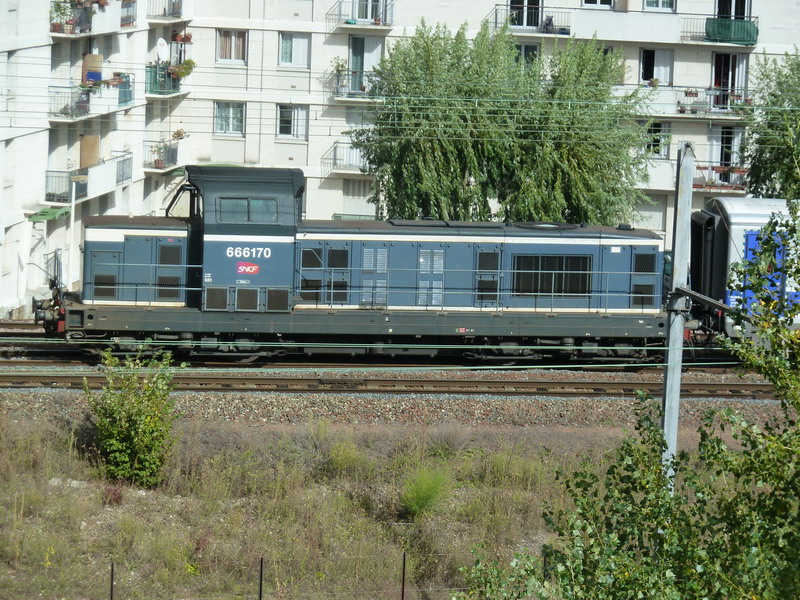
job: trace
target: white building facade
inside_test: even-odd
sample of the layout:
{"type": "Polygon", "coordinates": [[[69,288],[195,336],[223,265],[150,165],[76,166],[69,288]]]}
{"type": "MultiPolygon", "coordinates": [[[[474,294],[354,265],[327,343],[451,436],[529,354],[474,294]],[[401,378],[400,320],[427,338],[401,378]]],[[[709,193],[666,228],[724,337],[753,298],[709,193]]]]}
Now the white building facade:
{"type": "Polygon", "coordinates": [[[183,180],[183,165],[208,163],[301,168],[307,177],[305,211],[307,218],[374,218],[375,208],[366,202],[371,178],[361,173],[361,159],[343,132],[360,124],[362,111],[369,106],[370,74],[395,39],[411,34],[421,20],[458,27],[466,22],[473,33],[487,20],[495,28],[508,21],[522,53],[548,52],[557,39],[595,37],[624,53],[628,74],[619,89],[647,85],[655,88],[646,118],[652,119],[654,159],[649,181],[641,186],[655,203],[642,207],[639,225],[671,236],[678,142],[693,141],[698,159],[694,183],[694,206],[715,195],[742,195],[745,170],[738,157],[743,112],[753,91],[750,73],[758,55],[781,56],[800,41],[800,3],[796,0],[563,0],[512,0],[506,4],[476,1],[432,5],[415,0],[227,0],[100,0],[75,2],[0,0],[0,170],[2,177],[0,224],[0,317],[26,315],[32,293],[41,295],[57,263],[61,265],[60,279],[73,290],[79,286],[81,220],[102,214],[159,215],[183,180]]]}

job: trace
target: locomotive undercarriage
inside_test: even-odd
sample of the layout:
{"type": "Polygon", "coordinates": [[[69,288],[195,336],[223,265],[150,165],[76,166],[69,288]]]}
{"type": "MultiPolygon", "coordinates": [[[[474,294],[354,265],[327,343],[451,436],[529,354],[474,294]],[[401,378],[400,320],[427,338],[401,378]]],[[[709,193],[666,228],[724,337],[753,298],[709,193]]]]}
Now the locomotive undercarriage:
{"type": "Polygon", "coordinates": [[[459,356],[478,361],[501,362],[555,358],[566,360],[582,359],[643,361],[657,354],[663,346],[665,329],[663,319],[654,316],[544,315],[499,314],[488,319],[486,314],[431,312],[332,311],[328,310],[257,314],[206,312],[189,309],[151,309],[133,312],[122,307],[72,304],[67,306],[65,317],[65,337],[69,341],[95,351],[109,346],[114,352],[128,353],[148,349],[163,348],[187,357],[230,358],[247,361],[293,355],[320,355],[400,357],[428,357],[459,356]]]}

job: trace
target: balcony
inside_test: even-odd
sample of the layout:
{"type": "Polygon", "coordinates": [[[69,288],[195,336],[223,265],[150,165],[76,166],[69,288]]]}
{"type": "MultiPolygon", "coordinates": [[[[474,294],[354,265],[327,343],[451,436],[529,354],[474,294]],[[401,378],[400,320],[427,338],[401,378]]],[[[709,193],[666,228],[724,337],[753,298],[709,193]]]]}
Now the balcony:
{"type": "Polygon", "coordinates": [[[108,79],[85,84],[66,86],[49,86],[49,117],[51,121],[72,121],[107,114],[130,107],[133,103],[133,75],[129,73],[116,72],[108,79]]]}
{"type": "Polygon", "coordinates": [[[70,203],[74,185],[75,201],[78,202],[97,197],[110,192],[132,180],[133,156],[131,152],[113,152],[113,156],[109,159],[100,161],[97,165],[66,171],[60,171],[50,170],[46,171],[46,185],[44,202],[50,205],[61,205],[70,203]]]}
{"type": "Polygon", "coordinates": [[[510,30],[514,35],[569,35],[571,31],[572,13],[577,9],[563,8],[537,8],[506,4],[496,6],[489,18],[493,28],[498,29],[508,22],[510,30]]]}
{"type": "Polygon", "coordinates": [[[758,39],[758,17],[743,17],[723,18],[704,15],[681,15],[681,40],[731,44],[749,46],[756,46],[758,39]]]}
{"type": "Polygon", "coordinates": [[[183,0],[148,0],[147,17],[150,20],[157,20],[165,22],[175,22],[184,20],[188,20],[184,6],[183,0]]]}
{"type": "Polygon", "coordinates": [[[353,71],[348,70],[338,73],[333,73],[330,83],[333,89],[329,91],[336,100],[348,100],[367,101],[376,99],[369,94],[376,81],[376,77],[373,71],[353,71]]]}
{"type": "Polygon", "coordinates": [[[331,148],[322,158],[322,171],[325,177],[334,171],[349,173],[360,173],[367,169],[367,164],[362,155],[360,150],[353,147],[352,143],[348,142],[335,142],[331,148]]]}
{"type": "Polygon", "coordinates": [[[340,27],[350,30],[357,29],[388,33],[393,23],[394,0],[340,0],[326,13],[326,21],[328,32],[340,27]]]}
{"type": "Polygon", "coordinates": [[[189,137],[185,136],[178,139],[151,141],[144,141],[143,169],[164,172],[185,165],[189,162],[189,137]]]}
{"type": "Polygon", "coordinates": [[[71,2],[56,0],[50,3],[50,32],[55,37],[63,36],[67,37],[90,34],[96,35],[116,32],[136,25],[136,0],[124,0],[120,2],[109,2],[105,0],[101,0],[95,4],[88,2],[71,2]]]}
{"type": "Polygon", "coordinates": [[[145,93],[149,95],[166,96],[181,94],[181,80],[170,72],[170,64],[166,63],[159,63],[146,65],[145,74],[146,78],[145,85],[145,93]]]}
{"type": "Polygon", "coordinates": [[[693,184],[693,188],[709,191],[739,191],[744,192],[745,188],[745,180],[748,168],[738,165],[721,165],[715,162],[696,162],[695,173],[693,184]]]}

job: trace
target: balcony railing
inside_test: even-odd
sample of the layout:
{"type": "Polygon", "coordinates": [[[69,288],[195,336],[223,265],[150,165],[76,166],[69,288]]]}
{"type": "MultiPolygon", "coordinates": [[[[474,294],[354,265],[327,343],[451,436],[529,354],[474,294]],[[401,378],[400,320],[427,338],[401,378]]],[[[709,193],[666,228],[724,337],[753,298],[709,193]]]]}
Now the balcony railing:
{"type": "Polygon", "coordinates": [[[535,7],[511,4],[497,5],[490,18],[492,25],[495,29],[502,27],[507,21],[512,32],[519,33],[564,35],[569,35],[571,31],[571,19],[574,9],[535,7]]]}
{"type": "Polygon", "coordinates": [[[47,170],[46,177],[45,202],[65,204],[70,202],[74,184],[75,202],[90,198],[93,198],[112,191],[117,187],[131,181],[133,172],[133,156],[131,152],[125,151],[114,151],[111,158],[103,160],[92,166],[66,171],[47,170]]]}
{"type": "Polygon", "coordinates": [[[88,168],[83,168],[70,171],[46,171],[46,178],[45,201],[59,203],[69,203],[71,198],[73,182],[74,184],[75,200],[85,199],[87,195],[88,181],[88,168]]]}
{"type": "Polygon", "coordinates": [[[174,76],[169,70],[170,65],[163,63],[146,65],[146,71],[145,69],[146,81],[145,90],[147,94],[160,95],[166,95],[175,94],[180,92],[180,78],[174,76]]]}
{"type": "Polygon", "coordinates": [[[143,167],[150,169],[167,170],[186,163],[188,155],[188,136],[178,139],[168,140],[160,140],[156,141],[152,140],[144,142],[144,154],[143,167]]]}
{"type": "Polygon", "coordinates": [[[130,73],[115,72],[112,76],[107,79],[94,82],[90,85],[54,86],[49,86],[49,117],[56,119],[74,119],[111,113],[133,103],[133,79],[130,73]]]}
{"type": "Polygon", "coordinates": [[[710,188],[743,191],[745,188],[747,168],[741,165],[725,164],[721,164],[713,162],[697,162],[695,175],[693,183],[693,187],[698,188],[710,188]]]}
{"type": "Polygon", "coordinates": [[[120,2],[107,2],[101,7],[97,4],[83,1],[75,2],[60,0],[55,0],[50,3],[50,31],[54,34],[72,35],[109,33],[124,28],[136,26],[137,0],[124,0],[120,2]]]}
{"type": "Polygon", "coordinates": [[[334,88],[332,92],[334,96],[354,98],[366,98],[369,94],[376,81],[376,77],[372,71],[348,71],[341,73],[334,73],[333,82],[334,88]]]}
{"type": "Polygon", "coordinates": [[[326,19],[329,24],[334,26],[341,25],[388,26],[393,24],[394,0],[339,0],[327,14],[326,19]]]}
{"type": "Polygon", "coordinates": [[[682,40],[703,41],[718,43],[726,43],[750,46],[756,46],[758,39],[758,17],[728,17],[722,18],[717,16],[699,15],[683,15],[681,19],[681,36],[682,40]]]}
{"type": "Polygon", "coordinates": [[[335,142],[329,151],[322,157],[322,170],[326,175],[335,170],[355,171],[359,172],[366,169],[367,165],[360,150],[356,148],[349,142],[335,142]]]}
{"type": "Polygon", "coordinates": [[[149,0],[147,14],[148,18],[175,19],[181,18],[183,13],[183,5],[182,0],[149,0]]]}

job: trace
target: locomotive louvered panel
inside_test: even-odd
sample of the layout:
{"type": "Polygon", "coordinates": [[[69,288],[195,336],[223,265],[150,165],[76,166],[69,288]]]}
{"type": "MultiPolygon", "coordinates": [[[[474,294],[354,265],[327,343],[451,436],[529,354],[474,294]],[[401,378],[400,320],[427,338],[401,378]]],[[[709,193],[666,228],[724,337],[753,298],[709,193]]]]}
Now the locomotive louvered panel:
{"type": "Polygon", "coordinates": [[[478,270],[483,271],[496,271],[499,266],[499,252],[478,252],[478,270]]]}
{"type": "Polygon", "coordinates": [[[236,291],[236,301],[235,306],[237,311],[258,311],[258,306],[259,290],[256,288],[238,288],[236,291]]]}
{"type": "Polygon", "coordinates": [[[361,305],[366,306],[370,306],[374,304],[374,287],[375,283],[372,279],[368,279],[362,280],[362,284],[361,305]]]}
{"type": "Polygon", "coordinates": [[[160,301],[173,301],[180,300],[180,278],[176,276],[158,276],[157,280],[156,299],[160,301]]]}
{"type": "Polygon", "coordinates": [[[656,271],[656,253],[638,253],[634,255],[634,272],[639,273],[652,273],[656,271]]]}
{"type": "Polygon", "coordinates": [[[267,311],[285,311],[289,310],[289,294],[288,290],[278,289],[271,289],[267,291],[267,311]]]}
{"type": "Polygon", "coordinates": [[[205,289],[205,306],[206,310],[228,310],[228,288],[222,288],[210,287],[205,289]]]}
{"type": "Polygon", "coordinates": [[[479,302],[496,302],[498,298],[498,281],[494,279],[482,279],[478,281],[477,292],[477,297],[479,302]]]}
{"type": "Polygon", "coordinates": [[[638,307],[651,307],[655,306],[655,286],[651,284],[634,284],[632,288],[633,294],[633,306],[638,307]]]}
{"type": "Polygon", "coordinates": [[[362,254],[362,273],[370,273],[374,272],[375,266],[375,253],[374,249],[364,248],[362,254]]]}
{"type": "Polygon", "coordinates": [[[303,248],[301,256],[301,268],[318,269],[322,268],[322,248],[303,248]]]}
{"type": "Polygon", "coordinates": [[[419,272],[424,274],[431,273],[431,250],[420,250],[419,255],[419,272]]]}
{"type": "Polygon", "coordinates": [[[374,304],[378,306],[387,306],[387,279],[378,279],[375,283],[375,287],[374,304]]]}
{"type": "Polygon", "coordinates": [[[158,265],[181,265],[181,247],[176,245],[160,245],[158,248],[158,265]]]}
{"type": "Polygon", "coordinates": [[[444,271],[444,250],[434,250],[433,257],[432,272],[436,274],[442,274],[444,271]]]}
{"type": "MultiPolygon", "coordinates": [[[[385,248],[379,248],[376,252],[376,273],[386,273],[388,266],[388,250],[385,248]]],[[[384,286],[385,288],[385,281],[384,286]]]]}
{"type": "Polygon", "coordinates": [[[427,306],[429,303],[429,295],[428,291],[430,287],[430,281],[420,281],[418,285],[417,304],[421,306],[427,306]]]}
{"type": "Polygon", "coordinates": [[[432,281],[431,300],[431,304],[434,306],[442,306],[443,302],[443,281],[432,281]]]}
{"type": "Polygon", "coordinates": [[[349,265],[349,250],[345,249],[328,249],[328,257],[327,255],[328,262],[327,267],[330,269],[346,269],[349,265]]]}
{"type": "Polygon", "coordinates": [[[114,275],[107,275],[95,274],[94,279],[94,298],[116,299],[117,295],[117,277],[114,275]]]}

